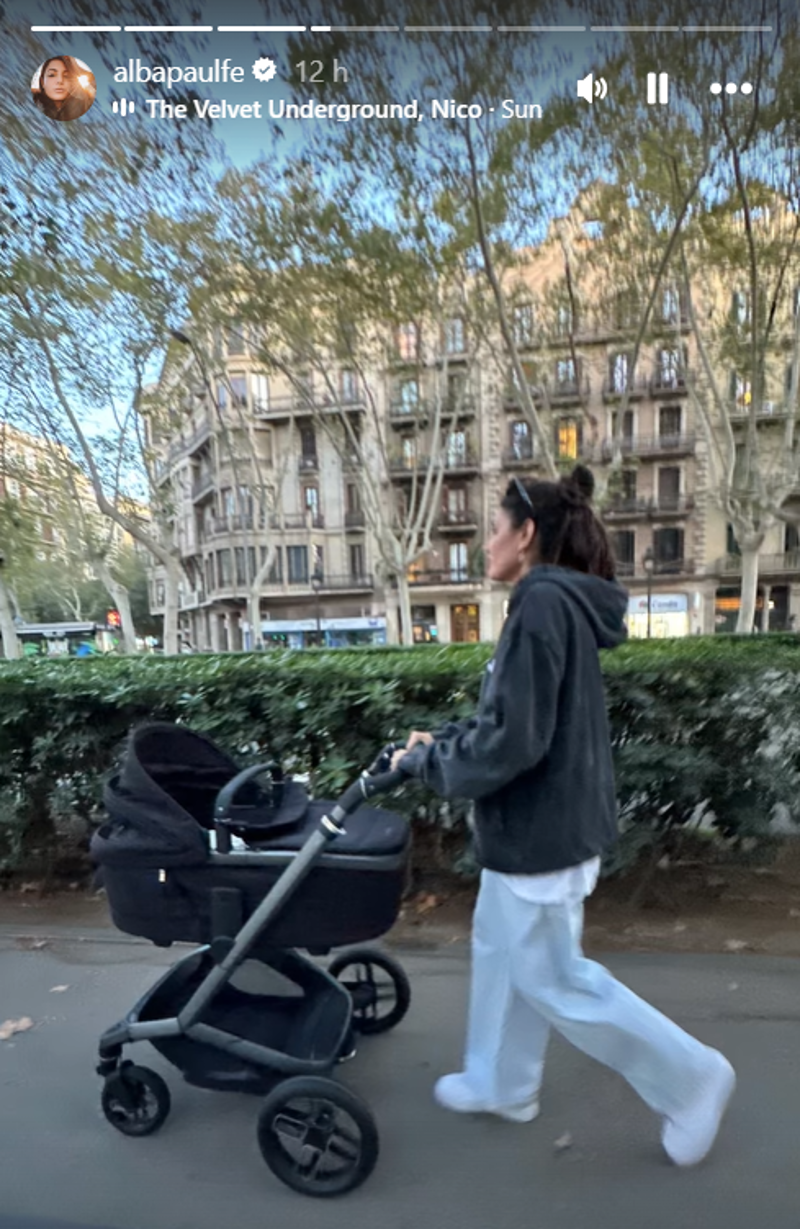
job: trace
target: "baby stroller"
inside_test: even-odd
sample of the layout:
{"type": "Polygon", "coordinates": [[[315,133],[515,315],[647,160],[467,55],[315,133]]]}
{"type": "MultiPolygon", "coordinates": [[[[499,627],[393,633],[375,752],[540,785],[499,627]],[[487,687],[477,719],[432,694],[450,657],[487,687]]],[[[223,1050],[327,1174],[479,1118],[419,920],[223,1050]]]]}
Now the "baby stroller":
{"type": "Polygon", "coordinates": [[[169,1088],[157,1072],[122,1059],[124,1045],[146,1039],[194,1085],[263,1095],[257,1137],[264,1160],[278,1178],[297,1191],[317,1197],[341,1194],[362,1184],[378,1157],[378,1132],[368,1105],[330,1076],[335,1064],[354,1053],[354,1033],[379,1033],[391,1028],[407,1013],[410,997],[408,981],[397,961],[370,947],[340,953],[326,970],[296,948],[318,957],[336,947],[373,940],[391,927],[399,910],[409,850],[409,827],[400,815],[363,805],[370,797],[399,785],[404,774],[389,771],[390,746],[336,802],[314,801],[273,762],[238,770],[237,765],[209,740],[180,726],[152,722],[132,732],[120,772],[106,784],[104,803],[111,819],[93,836],[92,855],[100,870],[116,927],[165,947],[176,941],[202,945],[180,959],[100,1040],[98,1074],[105,1078],[101,1103],[107,1120],[125,1135],[146,1136],[161,1128],[170,1110],[169,1088]]]}

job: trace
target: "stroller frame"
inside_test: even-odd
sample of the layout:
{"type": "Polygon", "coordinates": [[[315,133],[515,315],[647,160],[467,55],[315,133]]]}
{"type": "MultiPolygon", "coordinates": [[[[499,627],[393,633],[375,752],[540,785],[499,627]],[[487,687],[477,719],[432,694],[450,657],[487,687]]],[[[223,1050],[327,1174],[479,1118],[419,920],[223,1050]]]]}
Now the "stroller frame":
{"type": "MultiPolygon", "coordinates": [[[[122,1061],[123,1047],[134,1042],[151,1041],[157,1048],[175,1038],[206,1047],[242,1065],[242,1078],[204,1085],[259,1092],[273,1084],[259,1117],[259,1141],[265,1160],[281,1180],[305,1194],[328,1196],[343,1193],[364,1182],[378,1158],[377,1130],[368,1107],[351,1092],[328,1077],[336,1064],[354,1053],[353,1032],[360,1026],[353,1014],[369,1000],[362,982],[344,983],[334,974],[352,965],[376,966],[391,977],[396,1005],[387,1018],[362,1021],[362,1032],[377,1032],[393,1026],[408,1008],[408,982],[400,966],[387,955],[368,947],[340,955],[328,971],[294,949],[260,950],[254,959],[300,987],[298,1015],[302,1020],[306,1052],[292,1053],[239,1036],[201,1018],[231,980],[287,902],[333,842],[344,833],[344,822],[366,799],[397,786],[405,779],[402,771],[383,771],[394,748],[389,746],[327,812],[236,935],[226,934],[224,888],[215,914],[213,940],[182,957],[145,993],[123,1020],[105,1030],[100,1039],[97,1073],[104,1078],[103,1108],[109,1121],[126,1135],[149,1135],[160,1127],[170,1111],[169,1088],[156,1072],[122,1061]],[[359,1139],[353,1148],[352,1126],[344,1135],[348,1145],[333,1154],[346,1162],[330,1174],[322,1173],[328,1153],[321,1137],[332,1138],[335,1113],[341,1109],[356,1126],[359,1139]],[[202,979],[175,1015],[142,1019],[172,988],[189,985],[203,973],[202,979]],[[300,1133],[293,1155],[275,1141],[277,1121],[291,1121],[300,1133]],[[291,1101],[311,1102],[311,1124],[304,1135],[291,1101]]],[[[218,851],[208,855],[211,865],[260,865],[276,859],[276,852],[230,851],[231,803],[240,786],[274,765],[259,765],[243,770],[219,792],[214,812],[218,851]]],[[[365,860],[349,853],[341,861],[355,865],[365,860]]]]}

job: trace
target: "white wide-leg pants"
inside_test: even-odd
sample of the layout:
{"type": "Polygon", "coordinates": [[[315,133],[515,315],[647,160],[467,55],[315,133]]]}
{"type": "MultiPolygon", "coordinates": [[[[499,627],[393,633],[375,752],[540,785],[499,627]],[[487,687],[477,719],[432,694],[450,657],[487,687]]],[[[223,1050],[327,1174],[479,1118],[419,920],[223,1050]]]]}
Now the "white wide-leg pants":
{"type": "Polygon", "coordinates": [[[550,1029],[554,1028],[576,1047],[621,1074],[655,1112],[668,1117],[691,1106],[709,1064],[710,1050],[616,980],[603,966],[584,957],[581,946],[583,903],[537,904],[518,896],[500,875],[484,869],[473,922],[471,987],[464,1073],[471,1089],[488,1104],[502,1106],[527,1102],[538,1094],[550,1029]]]}

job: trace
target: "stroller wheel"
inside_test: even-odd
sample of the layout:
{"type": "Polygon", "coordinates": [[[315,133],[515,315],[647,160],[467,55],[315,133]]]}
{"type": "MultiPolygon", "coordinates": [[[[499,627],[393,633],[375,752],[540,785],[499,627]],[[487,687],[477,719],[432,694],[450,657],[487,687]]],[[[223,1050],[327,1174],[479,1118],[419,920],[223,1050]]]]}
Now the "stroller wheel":
{"type": "Polygon", "coordinates": [[[387,954],[374,949],[365,948],[351,950],[335,958],[327,969],[349,992],[353,1001],[353,1028],[363,1034],[376,1034],[390,1030],[406,1015],[410,1004],[411,994],[409,981],[401,965],[387,954]]]}
{"type": "Polygon", "coordinates": [[[346,1193],[362,1184],[373,1170],[379,1154],[378,1131],[371,1111],[353,1092],[332,1080],[323,1077],[301,1076],[282,1081],[267,1097],[259,1114],[258,1141],[262,1156],[276,1177],[297,1192],[316,1197],[329,1197],[346,1193]]]}
{"type": "Polygon", "coordinates": [[[101,1101],[103,1112],[108,1121],[124,1135],[139,1137],[150,1135],[162,1126],[170,1111],[171,1099],[167,1083],[154,1071],[145,1067],[126,1064],[105,1080],[101,1101]]]}

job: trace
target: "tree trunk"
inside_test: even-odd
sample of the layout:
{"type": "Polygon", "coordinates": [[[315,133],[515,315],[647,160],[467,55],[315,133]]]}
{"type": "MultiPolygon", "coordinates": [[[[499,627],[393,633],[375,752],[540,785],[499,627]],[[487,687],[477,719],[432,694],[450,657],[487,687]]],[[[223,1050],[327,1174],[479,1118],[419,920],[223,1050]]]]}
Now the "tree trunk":
{"type": "Polygon", "coordinates": [[[23,656],[22,648],[15,625],[12,605],[7,586],[2,576],[0,576],[0,633],[2,637],[3,654],[6,659],[15,660],[23,656]]]}
{"type": "Polygon", "coordinates": [[[95,560],[91,561],[97,570],[99,577],[120,616],[123,651],[126,654],[134,654],[138,651],[136,633],[132,615],[128,590],[122,583],[115,579],[106,560],[95,560]]]}
{"type": "Polygon", "coordinates": [[[413,644],[413,626],[411,614],[410,589],[406,573],[397,574],[398,600],[400,616],[401,634],[403,644],[408,645],[413,644]]]}
{"type": "Polygon", "coordinates": [[[265,558],[257,570],[248,593],[247,607],[248,611],[248,618],[251,628],[251,648],[255,649],[263,646],[263,636],[261,624],[261,593],[262,587],[273,565],[276,553],[274,546],[268,544],[265,558]]]}
{"type": "Polygon", "coordinates": [[[741,548],[742,570],[741,595],[738,620],[736,630],[737,634],[752,634],[755,622],[758,581],[759,548],[746,548],[743,544],[741,548]]]}
{"type": "Polygon", "coordinates": [[[170,559],[165,568],[165,601],[163,621],[163,651],[165,655],[176,655],[179,650],[178,640],[179,620],[179,586],[181,574],[180,562],[176,559],[170,559]]]}

